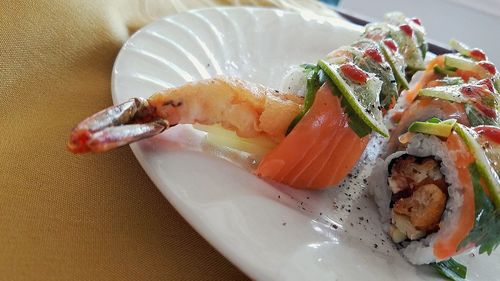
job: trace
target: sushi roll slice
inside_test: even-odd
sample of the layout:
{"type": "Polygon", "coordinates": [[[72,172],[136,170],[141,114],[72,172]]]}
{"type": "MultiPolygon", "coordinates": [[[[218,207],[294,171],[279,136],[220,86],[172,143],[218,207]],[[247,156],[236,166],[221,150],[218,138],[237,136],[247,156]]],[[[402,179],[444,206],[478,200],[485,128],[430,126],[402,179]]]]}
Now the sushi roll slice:
{"type": "Polygon", "coordinates": [[[490,79],[498,92],[500,88],[500,76],[494,64],[489,61],[484,51],[477,48],[472,49],[461,43],[455,40],[451,40],[449,44],[457,53],[444,54],[436,57],[430,60],[419,80],[412,88],[403,94],[405,97],[405,102],[410,103],[416,98],[420,90],[424,88],[434,86],[434,81],[450,78],[461,78],[463,82],[467,83],[485,79],[490,79]]]}
{"type": "Polygon", "coordinates": [[[420,90],[416,98],[401,114],[398,118],[398,122],[391,130],[391,136],[386,147],[388,153],[392,152],[400,146],[399,137],[408,130],[412,123],[418,121],[424,121],[435,117],[441,119],[447,119],[451,118],[456,119],[458,123],[468,126],[490,125],[499,126],[500,117],[498,111],[500,104],[499,96],[493,86],[491,79],[485,79],[468,83],[464,83],[461,77],[445,77],[442,79],[434,80],[432,84],[436,86],[425,88],[420,90]]]}
{"type": "Polygon", "coordinates": [[[366,72],[351,62],[336,65],[321,59],[307,83],[321,86],[317,88],[310,86],[305,98],[306,103],[313,96],[310,106],[304,106],[307,110],[285,138],[261,160],[256,170],[257,175],[297,188],[320,189],[336,185],[345,177],[358,161],[365,149],[368,142],[370,133],[374,131],[386,137],[388,133],[383,123],[379,95],[382,83],[375,74],[366,72]],[[314,72],[318,74],[314,83],[314,72]]]}
{"type": "Polygon", "coordinates": [[[470,129],[452,120],[439,122],[435,119],[428,122],[415,122],[418,133],[407,133],[403,139],[404,148],[391,154],[375,167],[371,176],[371,191],[379,208],[384,228],[407,260],[414,264],[428,264],[446,260],[478,246],[480,253],[490,253],[500,244],[500,200],[500,181],[497,174],[500,143],[500,129],[496,127],[482,126],[470,129]]]}

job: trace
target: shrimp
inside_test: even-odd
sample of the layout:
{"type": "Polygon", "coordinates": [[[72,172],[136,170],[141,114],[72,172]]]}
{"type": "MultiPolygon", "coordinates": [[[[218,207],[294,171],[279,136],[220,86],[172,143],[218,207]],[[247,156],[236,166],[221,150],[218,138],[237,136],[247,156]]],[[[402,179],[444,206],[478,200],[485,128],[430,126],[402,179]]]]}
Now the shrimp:
{"type": "Polygon", "coordinates": [[[197,123],[206,125],[221,124],[224,128],[235,131],[238,136],[250,138],[264,136],[276,142],[281,141],[285,136],[288,126],[301,110],[303,102],[303,98],[293,94],[281,92],[235,78],[218,77],[186,84],[176,88],[171,88],[153,95],[147,99],[141,98],[133,98],[121,104],[107,108],[85,119],[72,130],[67,147],[72,153],[102,152],[159,134],[170,127],[180,124],[192,124],[197,123]]]}

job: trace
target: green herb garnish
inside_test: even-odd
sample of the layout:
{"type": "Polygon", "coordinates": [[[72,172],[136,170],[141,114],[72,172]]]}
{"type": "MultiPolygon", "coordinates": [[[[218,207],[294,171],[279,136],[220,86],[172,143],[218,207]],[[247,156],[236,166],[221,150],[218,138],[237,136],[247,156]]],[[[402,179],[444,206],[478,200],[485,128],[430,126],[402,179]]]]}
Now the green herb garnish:
{"type": "Polygon", "coordinates": [[[341,106],[349,117],[348,125],[360,138],[372,133],[372,129],[361,119],[352,107],[342,95],[335,84],[324,72],[319,65],[305,64],[301,65],[306,73],[307,81],[306,87],[307,91],[304,100],[304,106],[301,112],[296,116],[287,129],[287,134],[291,132],[296,125],[310,109],[314,101],[316,93],[323,83],[324,83],[328,80],[333,88],[332,93],[341,98],[341,106]]]}
{"type": "Polygon", "coordinates": [[[465,104],[465,111],[471,126],[476,127],[474,126],[485,125],[492,125],[497,126],[499,125],[496,119],[496,118],[489,117],[485,115],[478,110],[471,104],[465,104]]]}
{"type": "Polygon", "coordinates": [[[306,84],[306,93],[304,99],[304,105],[302,110],[292,121],[287,130],[287,134],[291,132],[296,125],[309,110],[313,104],[316,93],[325,80],[325,76],[323,72],[319,66],[311,64],[304,64],[300,66],[303,67],[306,74],[307,83],[306,84]]]}
{"type": "Polygon", "coordinates": [[[495,75],[492,79],[493,84],[495,89],[497,92],[498,93],[500,93],[500,75],[497,71],[497,75],[496,73],[495,75]]]}
{"type": "Polygon", "coordinates": [[[439,274],[449,280],[456,281],[465,280],[467,272],[467,267],[461,264],[453,259],[448,259],[448,260],[430,264],[439,274]]]}
{"type": "Polygon", "coordinates": [[[468,235],[459,245],[459,249],[465,247],[471,243],[478,247],[479,247],[479,254],[486,253],[490,255],[495,248],[500,244],[500,214],[484,191],[480,181],[481,177],[477,165],[474,163],[469,166],[469,170],[471,175],[474,191],[475,214],[474,227],[468,235]]]}

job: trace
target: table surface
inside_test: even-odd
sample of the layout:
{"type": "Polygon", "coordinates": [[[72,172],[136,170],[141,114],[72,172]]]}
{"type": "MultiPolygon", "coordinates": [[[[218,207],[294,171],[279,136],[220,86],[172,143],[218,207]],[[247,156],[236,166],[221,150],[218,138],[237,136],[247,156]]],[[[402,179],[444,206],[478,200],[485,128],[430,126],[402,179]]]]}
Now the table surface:
{"type": "Polygon", "coordinates": [[[213,5],[227,5],[236,2],[248,5],[265,5],[295,10],[309,9],[325,15],[334,13],[312,0],[295,1],[277,0],[245,1],[183,0],[156,0],[86,1],[82,0],[52,1],[7,0],[0,3],[0,130],[2,134],[0,141],[0,280],[247,280],[246,276],[230,263],[193,230],[164,198],[145,174],[128,146],[105,154],[72,155],[65,148],[70,130],[76,123],[92,113],[111,105],[110,82],[112,65],[121,46],[134,31],[157,18],[185,10],[213,5]]]}

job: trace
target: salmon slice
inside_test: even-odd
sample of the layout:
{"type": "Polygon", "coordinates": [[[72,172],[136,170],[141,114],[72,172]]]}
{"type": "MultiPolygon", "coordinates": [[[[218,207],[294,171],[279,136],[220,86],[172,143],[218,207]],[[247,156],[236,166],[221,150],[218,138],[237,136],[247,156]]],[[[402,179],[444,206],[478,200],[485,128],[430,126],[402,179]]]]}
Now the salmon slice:
{"type": "MultiPolygon", "coordinates": [[[[334,106],[328,109],[328,104],[323,104],[325,110],[330,110],[331,116],[340,116],[342,117],[332,120],[327,120],[323,119],[322,130],[316,130],[318,134],[314,139],[316,141],[309,141],[308,149],[304,155],[302,161],[298,156],[296,159],[296,165],[291,169],[287,169],[281,179],[287,177],[290,185],[305,186],[309,186],[309,182],[312,178],[303,177],[305,173],[311,176],[311,172],[307,172],[308,169],[315,169],[315,171],[319,171],[318,167],[327,161],[325,159],[328,155],[327,148],[339,141],[340,135],[331,133],[337,128],[344,125],[346,121],[341,107],[334,106]]],[[[330,89],[324,88],[321,89],[327,97],[332,96],[330,89]]]]}
{"type": "Polygon", "coordinates": [[[400,146],[399,137],[408,131],[409,126],[416,121],[424,121],[434,117],[444,120],[452,118],[456,119],[460,123],[469,126],[469,121],[465,109],[464,104],[452,102],[441,99],[436,99],[425,97],[420,97],[408,106],[403,113],[396,127],[392,129],[390,138],[388,142],[387,149],[388,152],[393,152],[400,146]]]}
{"type": "Polygon", "coordinates": [[[428,83],[434,80],[439,79],[439,75],[435,74],[434,70],[434,66],[438,66],[443,67],[444,65],[444,56],[438,56],[436,57],[430,61],[425,70],[422,77],[420,79],[415,85],[414,87],[404,93],[405,99],[406,97],[407,102],[411,102],[416,98],[419,91],[427,86],[428,83]]]}
{"type": "MultiPolygon", "coordinates": [[[[322,171],[327,167],[328,160],[334,157],[335,149],[331,148],[334,148],[341,142],[345,135],[345,131],[338,134],[334,135],[334,138],[330,142],[326,149],[322,151],[318,160],[312,163],[305,168],[302,172],[297,175],[297,181],[301,180],[304,181],[303,183],[297,182],[297,185],[309,186],[313,186],[319,184],[313,181],[318,181],[322,171]],[[303,177],[304,173],[305,174],[311,175],[307,178],[303,177]]],[[[331,173],[335,171],[327,171],[331,173]]],[[[340,160],[341,159],[335,159],[340,160]]]]}
{"type": "Polygon", "coordinates": [[[446,144],[449,150],[456,153],[456,156],[454,160],[460,183],[463,188],[463,203],[458,214],[454,219],[453,223],[450,224],[438,234],[434,243],[433,250],[435,257],[439,260],[445,260],[468,248],[472,247],[474,245],[469,245],[465,248],[457,251],[459,245],[471,231],[474,225],[475,206],[474,199],[474,191],[471,176],[469,170],[469,165],[475,162],[474,158],[459,136],[455,133],[454,133],[448,137],[446,144]]]}
{"type": "Polygon", "coordinates": [[[356,163],[367,145],[368,137],[359,138],[348,126],[348,116],[341,107],[340,98],[332,93],[332,87],[326,83],[318,90],[312,106],[300,121],[284,140],[263,158],[256,170],[256,174],[262,177],[283,183],[295,188],[318,189],[325,188],[337,184],[343,179],[356,163]]]}

